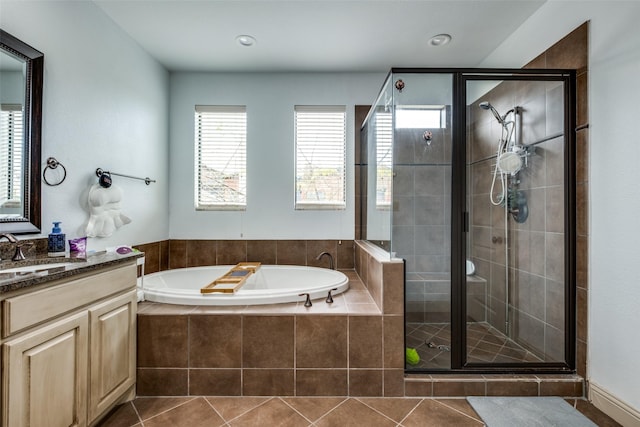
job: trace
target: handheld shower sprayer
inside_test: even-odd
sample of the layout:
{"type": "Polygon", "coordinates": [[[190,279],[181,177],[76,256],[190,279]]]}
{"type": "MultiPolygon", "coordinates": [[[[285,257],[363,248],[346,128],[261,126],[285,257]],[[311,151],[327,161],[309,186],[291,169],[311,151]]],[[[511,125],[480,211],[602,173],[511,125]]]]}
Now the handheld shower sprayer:
{"type": "Polygon", "coordinates": [[[485,110],[487,110],[491,111],[494,116],[499,123],[504,126],[507,124],[506,119],[509,114],[517,112],[516,111],[515,107],[511,109],[501,116],[498,112],[488,101],[484,101],[484,102],[479,103],[479,107],[485,110]]]}
{"type": "Polygon", "coordinates": [[[515,115],[519,114],[518,107],[514,107],[502,115],[487,101],[483,101],[478,104],[480,108],[491,112],[502,128],[502,134],[497,148],[496,159],[496,165],[493,171],[493,178],[490,193],[491,203],[496,206],[505,204],[507,200],[507,175],[514,176],[521,168],[523,164],[518,142],[513,139],[516,125],[516,117],[511,120],[507,121],[507,117],[512,113],[515,115]],[[499,176],[502,189],[501,193],[497,195],[497,199],[494,200],[494,187],[499,176]]]}
{"type": "Polygon", "coordinates": [[[497,111],[488,101],[484,101],[484,102],[479,103],[479,107],[485,110],[487,110],[491,111],[494,116],[499,123],[503,125],[504,125],[504,120],[497,111]]]}

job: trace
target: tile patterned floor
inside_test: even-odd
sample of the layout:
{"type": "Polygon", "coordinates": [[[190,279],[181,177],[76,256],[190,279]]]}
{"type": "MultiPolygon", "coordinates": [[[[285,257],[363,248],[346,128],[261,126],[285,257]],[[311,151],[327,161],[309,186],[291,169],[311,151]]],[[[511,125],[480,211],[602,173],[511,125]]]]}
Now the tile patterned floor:
{"type": "MultiPolygon", "coordinates": [[[[362,427],[389,427],[481,426],[485,425],[464,398],[449,399],[395,398],[294,397],[150,397],[137,399],[119,406],[101,423],[100,427],[276,427],[362,427]]],[[[571,404],[601,427],[618,427],[617,423],[584,400],[567,400],[571,404]]]]}
{"type": "MultiPolygon", "coordinates": [[[[485,323],[470,323],[467,330],[468,354],[468,360],[472,363],[488,363],[541,362],[542,360],[507,337],[496,329],[485,323]]],[[[420,362],[411,368],[419,370],[430,369],[450,369],[450,355],[449,348],[451,344],[450,323],[407,323],[406,327],[407,339],[407,346],[415,348],[420,356],[420,362]]]]}

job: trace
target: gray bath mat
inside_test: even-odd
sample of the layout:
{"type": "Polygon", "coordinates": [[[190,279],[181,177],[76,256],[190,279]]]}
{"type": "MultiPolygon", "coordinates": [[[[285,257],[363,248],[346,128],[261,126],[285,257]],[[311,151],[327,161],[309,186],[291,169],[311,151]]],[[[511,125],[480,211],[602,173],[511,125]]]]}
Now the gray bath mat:
{"type": "Polygon", "coordinates": [[[560,397],[467,397],[467,400],[485,423],[487,427],[546,427],[550,426],[567,427],[598,427],[594,423],[570,405],[560,397]]]}

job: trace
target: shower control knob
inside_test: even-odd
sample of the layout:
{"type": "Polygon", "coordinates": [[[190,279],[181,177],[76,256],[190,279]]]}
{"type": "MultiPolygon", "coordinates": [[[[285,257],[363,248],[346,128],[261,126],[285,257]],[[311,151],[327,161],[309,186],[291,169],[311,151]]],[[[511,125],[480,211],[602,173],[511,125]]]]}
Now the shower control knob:
{"type": "Polygon", "coordinates": [[[492,242],[495,244],[502,244],[503,240],[502,237],[494,236],[492,238],[492,242]]]}

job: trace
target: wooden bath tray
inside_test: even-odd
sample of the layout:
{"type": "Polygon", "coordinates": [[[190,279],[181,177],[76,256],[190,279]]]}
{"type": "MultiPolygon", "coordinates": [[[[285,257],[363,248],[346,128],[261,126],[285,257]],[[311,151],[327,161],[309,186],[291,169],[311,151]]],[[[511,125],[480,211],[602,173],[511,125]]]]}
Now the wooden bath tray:
{"type": "Polygon", "coordinates": [[[237,264],[226,273],[206,286],[200,289],[201,294],[212,293],[235,293],[239,288],[243,286],[247,279],[260,268],[261,263],[257,262],[244,262],[237,264]]]}

